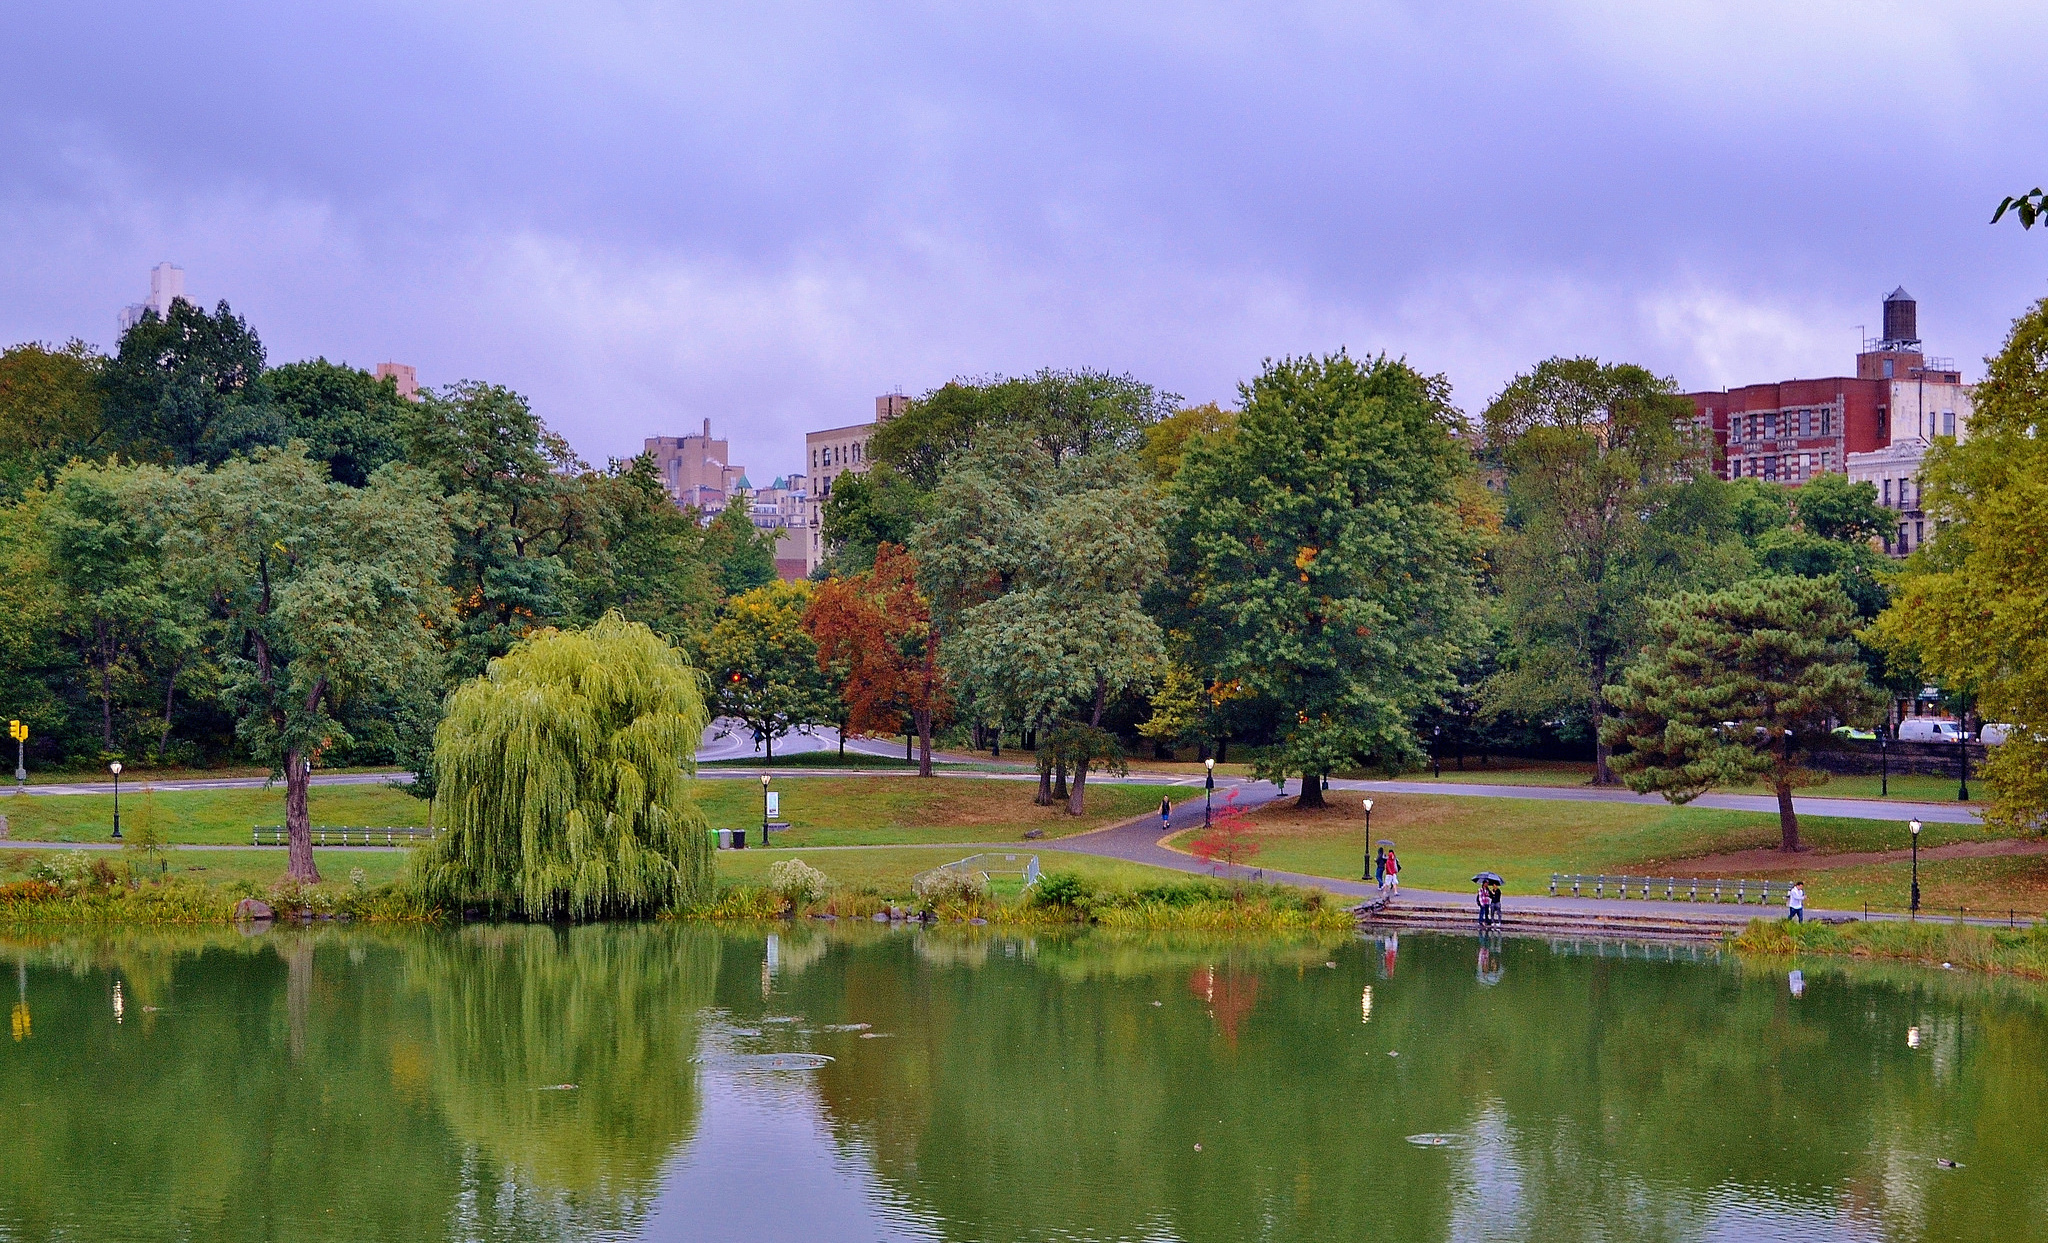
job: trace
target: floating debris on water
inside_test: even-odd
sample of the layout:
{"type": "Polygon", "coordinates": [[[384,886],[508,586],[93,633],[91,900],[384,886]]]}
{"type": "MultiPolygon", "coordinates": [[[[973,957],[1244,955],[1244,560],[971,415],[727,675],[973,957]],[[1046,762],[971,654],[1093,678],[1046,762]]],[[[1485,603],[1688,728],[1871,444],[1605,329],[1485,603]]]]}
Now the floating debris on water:
{"type": "Polygon", "coordinates": [[[742,1054],[693,1058],[693,1062],[740,1072],[757,1073],[816,1070],[830,1064],[834,1059],[826,1055],[807,1053],[771,1053],[767,1054],[742,1054]]]}
{"type": "Polygon", "coordinates": [[[1443,1133],[1425,1133],[1405,1137],[1411,1145],[1422,1147],[1457,1147],[1466,1144],[1466,1137],[1462,1135],[1443,1133]]]}
{"type": "Polygon", "coordinates": [[[1948,1169],[1957,1169],[1962,1168],[1962,1164],[1951,1159],[1943,1158],[1938,1158],[1936,1163],[1939,1168],[1948,1169]]]}
{"type": "Polygon", "coordinates": [[[765,1024],[785,1024],[798,1022],[797,1018],[790,1016],[764,1016],[758,1021],[765,1024]]]}
{"type": "Polygon", "coordinates": [[[867,1031],[861,1033],[859,1038],[864,1039],[869,1039],[892,1038],[894,1033],[886,1033],[867,1031]]]}
{"type": "Polygon", "coordinates": [[[827,1032],[858,1032],[870,1030],[871,1025],[867,1023],[844,1023],[842,1024],[831,1024],[825,1025],[820,1029],[827,1032]]]}

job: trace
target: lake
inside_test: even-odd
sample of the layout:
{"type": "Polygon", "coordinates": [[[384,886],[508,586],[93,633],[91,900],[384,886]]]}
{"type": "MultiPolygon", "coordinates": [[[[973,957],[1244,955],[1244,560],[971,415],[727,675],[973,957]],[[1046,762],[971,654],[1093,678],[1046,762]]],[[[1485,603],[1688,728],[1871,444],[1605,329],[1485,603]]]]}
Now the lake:
{"type": "Polygon", "coordinates": [[[730,929],[670,925],[389,931],[337,924],[316,929],[0,937],[13,1036],[0,1045],[0,1240],[536,1239],[895,1240],[2026,1239],[2048,1234],[2048,1015],[2037,987],[1946,973],[1806,963],[1802,974],[1740,963],[1706,948],[1424,936],[1263,940],[807,925],[730,929]]]}

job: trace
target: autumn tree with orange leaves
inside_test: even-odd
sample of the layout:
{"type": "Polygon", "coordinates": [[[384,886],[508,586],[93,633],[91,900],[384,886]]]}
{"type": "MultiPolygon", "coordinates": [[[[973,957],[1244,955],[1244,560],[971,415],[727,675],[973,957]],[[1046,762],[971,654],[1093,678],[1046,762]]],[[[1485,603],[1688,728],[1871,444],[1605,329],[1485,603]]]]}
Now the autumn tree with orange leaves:
{"type": "Polygon", "coordinates": [[[916,562],[907,549],[882,542],[871,569],[849,577],[835,578],[817,586],[803,623],[817,645],[820,668],[840,682],[840,695],[847,707],[847,730],[865,733],[895,733],[908,718],[919,742],[919,776],[932,776],[933,719],[947,709],[947,694],[938,662],[938,638],[931,621],[930,603],[916,588],[916,562]]]}

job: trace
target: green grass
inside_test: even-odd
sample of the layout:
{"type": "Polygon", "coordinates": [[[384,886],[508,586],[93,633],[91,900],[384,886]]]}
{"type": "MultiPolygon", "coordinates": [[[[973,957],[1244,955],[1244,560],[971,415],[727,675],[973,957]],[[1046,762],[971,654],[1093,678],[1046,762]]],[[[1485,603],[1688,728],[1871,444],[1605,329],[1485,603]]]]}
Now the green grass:
{"type": "MultiPolygon", "coordinates": [[[[1471,758],[1463,773],[1447,766],[1439,780],[1427,769],[1403,774],[1396,779],[1410,783],[1440,780],[1445,784],[1565,787],[1592,785],[1593,766],[1590,762],[1559,761],[1495,760],[1490,768],[1480,769],[1471,758]]],[[[1834,775],[1826,783],[1796,791],[1796,797],[1856,799],[1944,803],[1956,802],[1957,778],[1893,774],[1888,781],[1876,775],[1834,775]]],[[[1721,793],[1768,795],[1773,792],[1766,786],[1727,787],[1721,793]]],[[[1973,776],[1971,806],[1980,801],[1989,790],[1973,776]]],[[[1340,775],[1374,780],[1379,774],[1356,771],[1340,775]]]]}
{"type": "MultiPolygon", "coordinates": [[[[1035,785],[1024,781],[862,777],[778,778],[781,818],[793,828],[775,833],[774,843],[791,847],[838,845],[910,845],[967,842],[1023,842],[1026,830],[1042,829],[1048,840],[1120,821],[1157,808],[1160,792],[1155,788],[1093,784],[1087,791],[1087,815],[1075,819],[1060,809],[1034,806],[1035,785]]],[[[713,828],[746,828],[751,843],[758,845],[763,795],[758,781],[711,779],[697,783],[699,803],[713,828]]]]}
{"type": "MultiPolygon", "coordinates": [[[[147,785],[122,791],[120,802],[124,834],[130,837],[152,820],[162,826],[166,842],[200,844],[247,844],[252,825],[282,825],[285,793],[281,783],[269,789],[247,788],[220,790],[155,790],[147,785]]],[[[0,814],[8,817],[11,837],[19,840],[103,842],[110,838],[114,800],[112,795],[0,795],[0,814]]],[[[427,822],[428,804],[392,786],[376,785],[311,786],[308,809],[314,826],[423,827],[427,822]]]]}
{"type": "Polygon", "coordinates": [[[1733,939],[1736,949],[1746,955],[1778,958],[1805,955],[1831,955],[1910,962],[1926,966],[1950,965],[1962,969],[2048,980],[2048,925],[2009,930],[1984,928],[1930,920],[1918,922],[1859,922],[1837,926],[1809,923],[1796,925],[1780,920],[1759,920],[1733,939]]]}
{"type": "MultiPolygon", "coordinates": [[[[1410,887],[1464,892],[1474,871],[1491,868],[1505,876],[1510,894],[1546,892],[1552,872],[1691,875],[1686,858],[1777,845],[1779,833],[1775,815],[1682,807],[1418,795],[1376,796],[1371,836],[1395,840],[1403,864],[1402,881],[1410,887]]],[[[1302,812],[1285,803],[1252,813],[1261,866],[1323,876],[1357,879],[1366,845],[1363,813],[1350,798],[1323,812],[1302,812]]],[[[1802,838],[1807,845],[1821,851],[1870,851],[1900,849],[1908,843],[1904,826],[1898,822],[1802,816],[1802,838]]],[[[1816,871],[1807,876],[1812,904],[1847,903],[1861,891],[1856,884],[1880,885],[1882,878],[1837,885],[1831,873],[1816,871]]],[[[1928,823],[1923,831],[1922,848],[1955,841],[1997,839],[1984,826],[1928,823]]],[[[1179,835],[1174,843],[1184,850],[1195,831],[1179,835]]],[[[1957,860],[1952,863],[2018,863],[2014,860],[1957,860]]],[[[1873,870],[1888,876],[1897,869],[1887,863],[1873,870]]],[[[1929,864],[1922,863],[1924,889],[1929,864]]]]}
{"type": "MultiPolygon", "coordinates": [[[[912,876],[976,852],[953,849],[878,847],[863,849],[762,850],[722,851],[716,857],[718,879],[722,883],[761,884],[773,862],[796,856],[821,871],[836,885],[873,888],[889,898],[908,899],[912,876]]],[[[1016,852],[1018,859],[1011,865],[1021,870],[1026,859],[1036,854],[1044,872],[1072,872],[1097,886],[1137,886],[1186,879],[1179,873],[1146,865],[1038,848],[1035,843],[1016,852]]],[[[1022,886],[1019,878],[992,877],[992,887],[998,896],[1014,895],[1022,886]]]]}
{"type": "MultiPolygon", "coordinates": [[[[159,852],[153,860],[134,850],[94,852],[94,858],[104,858],[116,871],[147,879],[168,875],[220,886],[246,880],[265,890],[285,877],[286,851],[279,848],[266,850],[180,850],[159,852]]],[[[395,880],[403,869],[407,851],[401,849],[376,851],[315,848],[315,861],[326,883],[346,882],[352,869],[361,867],[370,886],[395,880]]],[[[8,850],[0,843],[0,883],[22,879],[36,863],[56,853],[48,850],[8,850]]]]}

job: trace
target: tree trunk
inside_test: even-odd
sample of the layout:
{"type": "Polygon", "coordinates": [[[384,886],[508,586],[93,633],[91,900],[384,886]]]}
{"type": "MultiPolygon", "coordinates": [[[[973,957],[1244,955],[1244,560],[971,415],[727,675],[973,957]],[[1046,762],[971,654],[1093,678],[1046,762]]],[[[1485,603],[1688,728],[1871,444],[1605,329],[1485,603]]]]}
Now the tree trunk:
{"type": "Polygon", "coordinates": [[[1227,735],[1217,738],[1215,755],[1219,764],[1226,762],[1227,754],[1227,735]]]}
{"type": "Polygon", "coordinates": [[[1604,653],[1593,657],[1592,666],[1594,685],[1592,710],[1595,739],[1595,786],[1615,785],[1615,779],[1610,767],[1611,750],[1604,736],[1603,729],[1608,710],[1604,696],[1607,668],[1607,659],[1604,653]]]}
{"type": "Polygon", "coordinates": [[[1089,766],[1088,759],[1084,756],[1076,767],[1067,809],[1070,815],[1079,816],[1083,814],[1085,806],[1084,799],[1085,781],[1089,766]]]}
{"type": "Polygon", "coordinates": [[[286,809],[285,817],[288,840],[288,877],[302,883],[319,883],[321,878],[312,853],[308,804],[309,773],[302,752],[295,747],[288,750],[285,757],[286,809]]]}
{"type": "Polygon", "coordinates": [[[1036,806],[1051,806],[1055,802],[1052,787],[1052,765],[1041,758],[1039,766],[1039,782],[1038,789],[1034,802],[1036,806]]]}
{"type": "Polygon", "coordinates": [[[110,753],[113,749],[111,706],[111,662],[110,645],[101,626],[98,642],[99,665],[103,714],[103,749],[110,753]]]}
{"type": "Polygon", "coordinates": [[[1052,795],[1055,800],[1062,800],[1069,797],[1065,756],[1056,756],[1054,767],[1055,776],[1052,795]]]}
{"type": "Polygon", "coordinates": [[[1775,783],[1778,802],[1781,831],[1781,850],[1785,852],[1796,852],[1800,849],[1798,820],[1793,801],[1792,788],[1788,782],[1781,780],[1775,783]]]}
{"type": "Polygon", "coordinates": [[[1304,773],[1301,793],[1298,797],[1296,807],[1303,809],[1323,809],[1327,805],[1323,797],[1322,778],[1320,774],[1312,773],[1304,773]]]}
{"type": "Polygon", "coordinates": [[[161,766],[163,762],[169,735],[172,729],[175,685],[175,679],[185,662],[181,660],[171,668],[166,677],[166,690],[163,720],[156,752],[157,763],[161,766]]]}
{"type": "Polygon", "coordinates": [[[283,952],[287,967],[287,1011],[289,1056],[295,1062],[304,1058],[307,1045],[307,1031],[313,982],[314,946],[309,936],[293,936],[283,952]]]}
{"type": "Polygon", "coordinates": [[[928,778],[933,776],[932,740],[932,711],[927,707],[916,713],[916,720],[919,748],[919,776],[928,778]]]}

